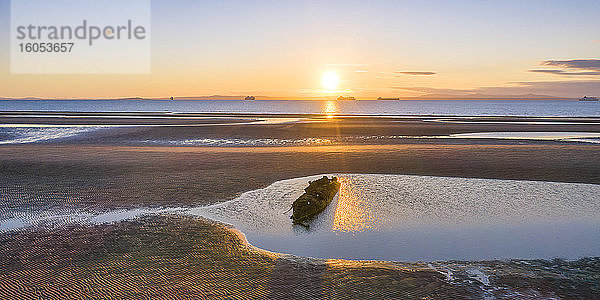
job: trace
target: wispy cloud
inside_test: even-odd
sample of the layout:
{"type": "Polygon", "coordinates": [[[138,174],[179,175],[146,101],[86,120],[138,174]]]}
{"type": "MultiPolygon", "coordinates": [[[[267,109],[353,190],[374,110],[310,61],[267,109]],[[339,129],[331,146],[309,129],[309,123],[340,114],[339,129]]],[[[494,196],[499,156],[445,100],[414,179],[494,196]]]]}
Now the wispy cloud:
{"type": "Polygon", "coordinates": [[[560,75],[582,75],[589,76],[596,75],[600,75],[600,71],[596,71],[578,72],[569,72],[564,70],[552,69],[536,69],[532,70],[529,70],[529,72],[544,73],[548,73],[560,75]]]}
{"type": "Polygon", "coordinates": [[[532,69],[534,70],[529,70],[529,72],[546,73],[551,73],[556,74],[560,73],[565,72],[564,70],[548,69],[532,69]]]}
{"type": "Polygon", "coordinates": [[[575,59],[573,60],[548,60],[543,62],[542,65],[554,66],[571,69],[587,70],[600,71],[600,59],[575,59]]]}
{"type": "Polygon", "coordinates": [[[538,69],[528,70],[531,72],[542,73],[546,73],[560,75],[593,76],[600,75],[600,59],[574,59],[572,60],[547,60],[540,63],[540,65],[545,66],[549,66],[563,68],[561,69],[538,69]]]}
{"type": "Polygon", "coordinates": [[[435,75],[436,73],[437,72],[432,72],[414,71],[397,71],[396,74],[409,75],[435,75]]]}

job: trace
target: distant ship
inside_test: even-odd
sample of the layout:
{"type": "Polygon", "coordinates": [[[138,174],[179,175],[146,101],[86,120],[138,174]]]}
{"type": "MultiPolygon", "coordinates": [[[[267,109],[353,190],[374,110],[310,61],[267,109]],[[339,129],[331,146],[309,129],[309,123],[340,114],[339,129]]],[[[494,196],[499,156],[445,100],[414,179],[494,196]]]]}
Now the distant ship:
{"type": "Polygon", "coordinates": [[[356,100],[356,98],[354,97],[350,97],[340,96],[336,99],[339,100],[356,100]]]}
{"type": "Polygon", "coordinates": [[[599,101],[599,98],[597,97],[589,97],[585,96],[581,98],[580,97],[579,101],[599,101]]]}
{"type": "Polygon", "coordinates": [[[255,100],[255,96],[247,96],[246,95],[245,100],[255,100]]]}
{"type": "Polygon", "coordinates": [[[394,97],[378,97],[377,100],[400,100],[400,98],[394,97]]]}

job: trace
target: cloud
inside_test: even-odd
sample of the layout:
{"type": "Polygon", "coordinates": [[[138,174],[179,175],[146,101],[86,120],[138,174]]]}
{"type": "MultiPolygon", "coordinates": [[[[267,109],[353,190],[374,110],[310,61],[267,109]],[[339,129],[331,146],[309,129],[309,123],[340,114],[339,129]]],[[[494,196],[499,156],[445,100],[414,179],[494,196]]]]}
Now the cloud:
{"type": "Polygon", "coordinates": [[[435,75],[436,73],[437,72],[432,72],[414,71],[398,71],[394,73],[406,75],[435,75]]]}
{"type": "Polygon", "coordinates": [[[570,69],[574,69],[592,71],[600,71],[600,59],[575,59],[573,60],[549,60],[545,61],[540,65],[553,66],[560,67],[570,69]]]}
{"type": "Polygon", "coordinates": [[[574,59],[572,60],[547,60],[540,63],[540,65],[544,66],[548,66],[559,67],[563,69],[539,69],[529,70],[530,72],[545,73],[560,75],[596,76],[600,74],[600,59],[574,59]]]}
{"type": "Polygon", "coordinates": [[[600,71],[596,71],[578,72],[570,72],[562,70],[552,69],[535,69],[533,70],[529,70],[529,72],[544,73],[548,73],[560,75],[585,75],[587,76],[600,75],[600,71]]]}
{"type": "Polygon", "coordinates": [[[529,70],[529,72],[547,73],[554,73],[556,74],[566,72],[562,70],[550,69],[535,69],[533,70],[529,70]]]}

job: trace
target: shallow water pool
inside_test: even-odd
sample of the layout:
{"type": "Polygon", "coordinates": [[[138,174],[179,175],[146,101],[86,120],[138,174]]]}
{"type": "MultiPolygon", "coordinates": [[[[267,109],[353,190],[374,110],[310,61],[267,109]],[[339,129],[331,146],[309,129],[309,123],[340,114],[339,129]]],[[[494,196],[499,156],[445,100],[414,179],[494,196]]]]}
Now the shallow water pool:
{"type": "Polygon", "coordinates": [[[289,207],[294,200],[301,195],[309,180],[317,179],[322,175],[279,181],[266,188],[248,192],[233,200],[216,205],[191,209],[186,212],[231,224],[242,231],[253,246],[273,251],[310,257],[405,261],[464,260],[479,260],[513,258],[575,258],[600,255],[600,185],[526,181],[398,175],[337,174],[342,184],[339,193],[326,210],[312,222],[309,229],[291,224],[289,207]]]}

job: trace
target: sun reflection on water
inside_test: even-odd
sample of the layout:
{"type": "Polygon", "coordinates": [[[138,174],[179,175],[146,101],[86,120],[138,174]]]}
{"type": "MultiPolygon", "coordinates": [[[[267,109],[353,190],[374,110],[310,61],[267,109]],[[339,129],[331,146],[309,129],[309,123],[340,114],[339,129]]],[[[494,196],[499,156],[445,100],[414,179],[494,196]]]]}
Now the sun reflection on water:
{"type": "Polygon", "coordinates": [[[322,107],[322,112],[325,114],[327,118],[333,118],[337,110],[336,102],[334,101],[328,101],[326,102],[325,103],[323,109],[322,107]]]}
{"type": "Polygon", "coordinates": [[[349,232],[358,232],[369,228],[370,221],[371,217],[365,209],[363,203],[364,199],[363,199],[357,195],[356,191],[352,190],[354,185],[351,178],[343,177],[339,177],[338,180],[340,181],[341,185],[338,195],[337,205],[334,216],[334,221],[332,229],[334,231],[349,232]]]}

